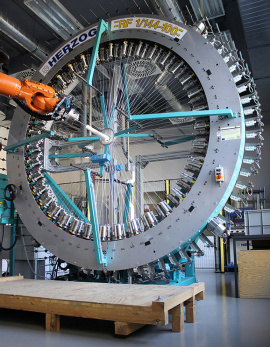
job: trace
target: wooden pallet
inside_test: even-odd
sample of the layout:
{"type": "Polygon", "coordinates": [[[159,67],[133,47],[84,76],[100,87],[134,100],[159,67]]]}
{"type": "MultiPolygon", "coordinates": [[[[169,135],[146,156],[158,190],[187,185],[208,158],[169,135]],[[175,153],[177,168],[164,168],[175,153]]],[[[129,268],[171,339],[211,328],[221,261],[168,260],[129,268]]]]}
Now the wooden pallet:
{"type": "Polygon", "coordinates": [[[169,321],[168,315],[172,314],[172,332],[181,332],[184,328],[184,306],[186,310],[186,322],[192,323],[196,321],[196,309],[195,300],[203,300],[205,295],[204,283],[197,283],[186,287],[165,285],[142,285],[70,282],[36,280],[27,280],[20,276],[18,277],[0,278],[0,307],[3,308],[46,313],[46,331],[58,331],[60,327],[60,315],[115,321],[115,334],[122,335],[128,335],[146,324],[155,325],[167,325],[169,321]]]}

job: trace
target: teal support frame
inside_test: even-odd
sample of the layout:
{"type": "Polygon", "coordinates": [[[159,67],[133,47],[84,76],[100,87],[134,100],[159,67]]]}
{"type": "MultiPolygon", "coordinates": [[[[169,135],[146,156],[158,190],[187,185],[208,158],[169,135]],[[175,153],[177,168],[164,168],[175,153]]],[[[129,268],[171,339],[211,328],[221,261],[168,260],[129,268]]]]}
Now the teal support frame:
{"type": "Polygon", "coordinates": [[[71,142],[75,142],[86,141],[90,141],[90,142],[99,140],[99,137],[97,136],[91,136],[89,137],[80,137],[68,138],[68,140],[66,141],[71,142]]]}
{"type": "Polygon", "coordinates": [[[51,187],[53,191],[57,194],[66,206],[78,217],[88,223],[89,223],[89,220],[74,203],[68,196],[59,186],[46,171],[44,174],[44,176],[47,182],[51,187]]]}
{"type": "Polygon", "coordinates": [[[42,133],[42,134],[27,138],[23,140],[18,142],[11,145],[6,146],[4,149],[5,151],[9,152],[13,152],[17,149],[16,148],[27,145],[27,144],[36,142],[42,139],[52,137],[50,136],[54,136],[54,132],[52,131],[48,132],[46,132],[42,133]]]}
{"type": "Polygon", "coordinates": [[[113,121],[116,107],[116,105],[114,102],[113,104],[110,116],[109,124],[109,128],[113,127],[112,126],[113,121]]]}
{"type": "MultiPolygon", "coordinates": [[[[105,156],[109,151],[109,145],[105,145],[104,152],[105,156]]],[[[100,175],[102,175],[103,176],[105,165],[102,165],[100,169],[100,175]]]]}
{"type": "Polygon", "coordinates": [[[195,269],[195,265],[194,256],[192,256],[192,263],[189,263],[185,265],[185,277],[181,279],[181,281],[179,284],[182,286],[187,286],[191,284],[196,283],[195,269]]]}
{"type": "Polygon", "coordinates": [[[129,121],[138,121],[143,120],[158,119],[179,118],[186,117],[184,118],[191,117],[198,117],[219,116],[223,116],[229,118],[235,118],[236,114],[231,111],[233,110],[227,109],[217,109],[219,110],[214,110],[194,111],[180,112],[164,113],[150,114],[134,115],[130,116],[129,121]]]}
{"type": "Polygon", "coordinates": [[[129,212],[130,198],[131,200],[132,184],[130,183],[128,183],[126,187],[126,191],[124,207],[123,223],[125,226],[125,230],[127,226],[127,223],[129,212]]]}
{"type": "Polygon", "coordinates": [[[139,133],[137,134],[123,134],[117,135],[117,137],[124,138],[124,137],[128,138],[135,137],[153,137],[153,134],[147,134],[139,133]]]}
{"type": "Polygon", "coordinates": [[[94,154],[93,153],[87,152],[83,153],[75,153],[59,154],[53,154],[48,156],[49,159],[60,158],[68,158],[85,157],[90,157],[94,154]]]}
{"type": "Polygon", "coordinates": [[[125,108],[127,114],[130,118],[130,110],[129,97],[127,85],[127,81],[126,76],[125,67],[124,63],[121,63],[121,67],[120,69],[122,77],[123,91],[124,94],[125,108]]]}
{"type": "Polygon", "coordinates": [[[131,131],[139,129],[138,128],[138,126],[134,126],[117,132],[113,135],[118,136],[124,134],[125,134],[131,131]]]}
{"type": "Polygon", "coordinates": [[[171,146],[177,144],[191,141],[195,139],[195,136],[187,136],[189,137],[185,137],[177,139],[171,141],[163,142],[161,146],[164,147],[171,146]]]}
{"type": "MultiPolygon", "coordinates": [[[[10,261],[9,274],[10,276],[14,276],[15,270],[15,247],[14,247],[8,252],[10,252],[9,257],[10,257],[10,261]]],[[[11,231],[10,238],[10,245],[13,245],[15,243],[16,235],[16,227],[17,226],[14,225],[10,226],[11,231]]]]}
{"type": "Polygon", "coordinates": [[[104,122],[105,128],[108,128],[108,124],[107,115],[106,108],[105,104],[104,97],[103,95],[100,95],[100,98],[102,110],[104,122]]]}
{"type": "Polygon", "coordinates": [[[85,175],[86,187],[88,200],[90,216],[90,218],[92,226],[92,230],[94,242],[95,251],[96,259],[97,263],[100,264],[106,265],[107,264],[107,260],[105,256],[103,255],[101,243],[99,235],[99,228],[97,216],[96,204],[94,194],[94,189],[92,180],[91,175],[91,170],[89,169],[84,170],[85,175]]]}
{"type": "Polygon", "coordinates": [[[87,84],[88,86],[92,86],[92,82],[95,68],[98,51],[101,38],[101,36],[104,32],[104,31],[108,30],[108,23],[106,23],[102,18],[99,22],[95,39],[94,46],[92,51],[91,60],[89,66],[87,78],[87,84]]]}

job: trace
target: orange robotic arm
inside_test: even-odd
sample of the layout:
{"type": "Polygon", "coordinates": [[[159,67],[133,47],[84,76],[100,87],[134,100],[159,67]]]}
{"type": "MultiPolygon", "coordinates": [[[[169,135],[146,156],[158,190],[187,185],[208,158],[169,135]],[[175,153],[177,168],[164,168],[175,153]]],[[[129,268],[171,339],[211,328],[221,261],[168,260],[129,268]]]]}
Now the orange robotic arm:
{"type": "Polygon", "coordinates": [[[52,112],[57,104],[60,100],[59,98],[55,97],[55,93],[54,89],[46,85],[29,79],[25,79],[21,82],[17,79],[7,75],[0,72],[0,94],[10,97],[25,101],[27,105],[31,110],[41,114],[44,114],[52,112]]]}

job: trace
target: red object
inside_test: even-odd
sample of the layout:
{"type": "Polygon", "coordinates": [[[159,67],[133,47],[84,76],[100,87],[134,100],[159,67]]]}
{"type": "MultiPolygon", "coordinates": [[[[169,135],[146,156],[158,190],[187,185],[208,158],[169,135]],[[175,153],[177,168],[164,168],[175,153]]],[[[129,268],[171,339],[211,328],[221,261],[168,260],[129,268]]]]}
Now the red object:
{"type": "Polygon", "coordinates": [[[219,173],[218,178],[219,179],[223,178],[222,177],[219,173]]]}

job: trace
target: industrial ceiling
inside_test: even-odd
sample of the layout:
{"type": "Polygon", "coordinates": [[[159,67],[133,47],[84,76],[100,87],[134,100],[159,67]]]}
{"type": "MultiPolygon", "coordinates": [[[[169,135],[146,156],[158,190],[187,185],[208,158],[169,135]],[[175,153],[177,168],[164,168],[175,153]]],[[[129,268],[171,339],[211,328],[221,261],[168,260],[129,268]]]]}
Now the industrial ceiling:
{"type": "MultiPolygon", "coordinates": [[[[268,96],[270,84],[270,67],[268,63],[270,59],[270,24],[269,20],[270,10],[270,3],[266,0],[222,0],[225,14],[215,18],[211,23],[218,24],[221,31],[229,30],[237,48],[241,51],[253,74],[257,87],[265,124],[270,118],[270,100],[268,96]]],[[[36,1],[22,0],[2,0],[0,6],[0,48],[7,52],[10,58],[9,62],[3,65],[3,71],[12,74],[39,66],[45,56],[58,47],[64,40],[58,32],[54,30],[28,7],[27,3],[36,1]],[[20,37],[17,33],[17,41],[10,37],[3,28],[3,23],[8,23],[19,32],[27,37],[31,44],[26,50],[23,46],[20,37]]],[[[79,23],[78,27],[85,27],[96,22],[101,18],[105,19],[121,15],[129,15],[142,13],[147,14],[162,14],[162,9],[158,9],[158,0],[114,0],[110,1],[104,0],[95,1],[73,0],[60,0],[61,4],[76,18],[79,23]]],[[[207,10],[207,6],[220,1],[206,0],[202,1],[194,0],[165,0],[164,4],[167,17],[170,12],[170,8],[176,8],[179,15],[179,8],[184,18],[190,25],[196,18],[192,4],[197,3],[203,4],[204,8],[199,9],[203,12],[207,10]]],[[[5,106],[0,109],[9,115],[13,113],[5,106]]]]}

